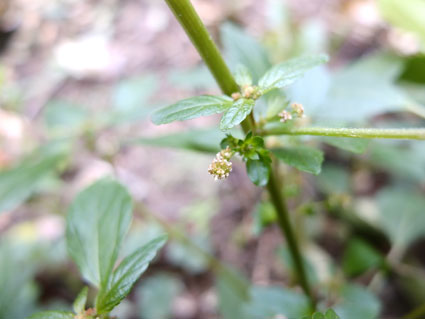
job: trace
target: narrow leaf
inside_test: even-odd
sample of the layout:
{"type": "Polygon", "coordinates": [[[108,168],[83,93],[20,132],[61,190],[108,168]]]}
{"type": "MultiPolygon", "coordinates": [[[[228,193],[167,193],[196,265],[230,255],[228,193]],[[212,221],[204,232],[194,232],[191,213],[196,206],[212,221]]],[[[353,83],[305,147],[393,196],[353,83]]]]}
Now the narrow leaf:
{"type": "Polygon", "coordinates": [[[321,168],[324,157],[321,151],[314,148],[303,146],[296,146],[298,147],[285,148],[272,150],[276,157],[280,159],[287,164],[296,168],[303,171],[313,174],[317,175],[321,172],[321,168]]]}
{"type": "Polygon", "coordinates": [[[241,123],[250,113],[255,103],[253,99],[245,99],[241,98],[234,103],[231,107],[226,110],[222,117],[220,124],[220,130],[227,130],[241,123]]]}
{"type": "Polygon", "coordinates": [[[75,300],[73,304],[73,308],[74,312],[78,314],[83,312],[85,309],[87,299],[88,291],[88,287],[84,287],[79,294],[75,300]]]}
{"type": "Polygon", "coordinates": [[[278,88],[282,88],[287,86],[293,83],[304,75],[305,72],[315,67],[328,61],[328,57],[325,55],[310,55],[306,56],[292,59],[279,64],[271,68],[259,81],[259,85],[263,92],[263,94],[273,89],[278,88]]]}
{"type": "Polygon", "coordinates": [[[109,280],[123,239],[129,227],[132,216],[132,203],[131,198],[126,189],[118,183],[110,179],[105,178],[98,181],[78,194],[68,211],[66,232],[67,248],[70,255],[79,267],[83,277],[98,288],[104,287],[109,280]]]}
{"type": "Polygon", "coordinates": [[[205,95],[203,96],[194,97],[182,100],[172,105],[160,109],[154,112],[151,118],[153,123],[157,125],[169,123],[175,121],[180,121],[187,120],[203,116],[206,116],[224,112],[227,109],[232,106],[233,100],[225,96],[211,96],[205,95]]]}
{"type": "Polygon", "coordinates": [[[74,314],[70,312],[60,311],[44,311],[46,312],[42,312],[36,313],[30,316],[29,319],[74,319],[74,314]]]}
{"type": "Polygon", "coordinates": [[[151,241],[137,250],[132,254],[125,258],[114,272],[111,280],[106,288],[101,290],[97,299],[96,306],[98,313],[102,314],[110,311],[126,297],[134,284],[143,272],[147,269],[149,262],[151,262],[160,248],[165,244],[167,238],[166,236],[162,236],[151,241]]]}

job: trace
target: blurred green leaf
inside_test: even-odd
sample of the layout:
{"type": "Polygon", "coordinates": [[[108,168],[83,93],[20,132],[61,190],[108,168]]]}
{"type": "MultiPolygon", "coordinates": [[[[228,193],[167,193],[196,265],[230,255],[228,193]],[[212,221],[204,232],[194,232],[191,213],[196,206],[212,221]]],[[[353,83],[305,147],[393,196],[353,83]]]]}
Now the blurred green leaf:
{"type": "Polygon", "coordinates": [[[278,88],[282,88],[290,85],[303,76],[307,71],[328,61],[328,57],[325,55],[310,55],[289,60],[276,65],[266,72],[259,81],[259,85],[262,91],[265,93],[274,89],[278,88]]]}
{"type": "Polygon", "coordinates": [[[216,128],[210,129],[193,129],[183,132],[177,132],[170,134],[154,137],[141,137],[130,142],[134,143],[138,143],[146,145],[162,147],[167,147],[207,153],[217,153],[220,149],[220,141],[225,137],[225,133],[216,128]]]}
{"type": "Polygon", "coordinates": [[[183,291],[183,284],[177,277],[164,273],[160,273],[148,278],[142,282],[137,291],[137,295],[139,302],[139,311],[142,319],[168,319],[173,317],[172,308],[174,299],[183,291]]]}
{"type": "Polygon", "coordinates": [[[387,112],[405,110],[405,107],[412,102],[402,90],[394,84],[402,68],[402,60],[396,57],[388,55],[382,53],[378,53],[364,58],[345,68],[338,72],[333,76],[330,88],[327,95],[320,105],[314,111],[315,120],[320,122],[331,123],[339,122],[338,124],[350,122],[360,122],[365,121],[371,117],[387,112]]]}
{"type": "Polygon", "coordinates": [[[366,242],[360,239],[354,238],[349,240],[348,245],[344,251],[342,266],[345,273],[349,276],[356,276],[361,274],[369,270],[374,269],[381,266],[383,262],[383,258],[379,252],[372,247],[366,242]]]}
{"type": "Polygon", "coordinates": [[[29,317],[29,319],[73,319],[75,318],[73,313],[72,312],[58,311],[46,311],[44,312],[36,313],[29,317]]]}
{"type": "Polygon", "coordinates": [[[235,76],[235,79],[238,85],[241,87],[248,85],[252,85],[252,78],[251,74],[249,70],[246,66],[239,64],[236,68],[234,76],[235,76]]]}
{"type": "Polygon", "coordinates": [[[425,84],[425,54],[420,54],[414,56],[406,57],[405,60],[404,68],[398,80],[405,81],[420,84],[425,84]]]}
{"type": "Polygon", "coordinates": [[[425,14],[425,2],[421,0],[405,0],[401,1],[397,0],[378,0],[379,8],[384,18],[392,24],[397,27],[414,33],[425,43],[425,22],[424,18],[425,14]]]}
{"type": "Polygon", "coordinates": [[[32,279],[36,271],[36,266],[31,254],[34,250],[28,251],[25,248],[6,238],[2,237],[0,245],[0,319],[25,318],[34,310],[37,297],[37,288],[32,279]]]}
{"type": "Polygon", "coordinates": [[[187,120],[202,116],[206,116],[224,112],[226,110],[233,105],[233,101],[231,98],[224,96],[209,96],[206,95],[202,96],[194,97],[182,100],[172,105],[161,108],[152,114],[152,122],[157,125],[171,123],[169,122],[187,120]]]}
{"type": "Polygon", "coordinates": [[[8,170],[0,171],[0,214],[14,209],[24,202],[35,192],[39,189],[46,177],[53,173],[62,159],[64,158],[64,153],[58,152],[48,152],[46,153],[41,150],[38,150],[26,158],[24,160],[21,164],[8,170]]]}
{"type": "Polygon", "coordinates": [[[145,270],[156,255],[159,249],[165,244],[167,238],[166,236],[162,236],[151,241],[137,250],[132,254],[126,257],[120,264],[117,269],[113,272],[112,276],[105,287],[102,287],[97,297],[96,306],[97,312],[100,314],[109,312],[125,298],[129,293],[133,285],[145,270]]]}
{"type": "MultiPolygon", "coordinates": [[[[167,246],[165,250],[165,257],[169,263],[184,268],[188,273],[195,274],[199,274],[205,272],[208,268],[208,261],[202,256],[197,253],[189,246],[182,243],[175,241],[171,241],[167,246]]],[[[207,237],[204,235],[199,235],[197,236],[191,236],[190,239],[194,244],[198,246],[205,251],[209,253],[211,250],[210,244],[207,237]]]]}
{"type": "Polygon", "coordinates": [[[303,146],[297,146],[297,147],[274,149],[272,151],[275,156],[287,164],[296,168],[303,171],[317,175],[321,172],[321,168],[324,157],[322,152],[319,150],[314,148],[303,146]]]}
{"type": "MultiPolygon", "coordinates": [[[[278,254],[281,259],[285,265],[289,270],[292,276],[296,277],[296,273],[297,269],[294,265],[293,259],[287,247],[283,247],[278,250],[278,254]]],[[[305,256],[303,256],[303,262],[305,271],[306,269],[307,280],[312,284],[316,284],[319,280],[317,272],[312,262],[305,256]]]]}
{"type": "Polygon", "coordinates": [[[330,137],[323,137],[323,142],[346,151],[352,152],[357,154],[361,154],[365,152],[370,142],[371,141],[367,139],[355,138],[350,138],[330,137]]]}
{"type": "Polygon", "coordinates": [[[271,66],[271,64],[264,48],[252,37],[247,34],[239,27],[233,24],[226,23],[220,28],[221,39],[223,43],[225,54],[229,59],[229,65],[237,65],[241,64],[247,67],[252,73],[252,77],[255,83],[271,66]]]}
{"type": "Polygon", "coordinates": [[[332,308],[341,319],[374,319],[378,318],[381,308],[380,302],[370,291],[363,287],[358,285],[352,284],[348,284],[342,288],[341,294],[342,302],[332,308]]]}
{"type": "Polygon", "coordinates": [[[271,170],[270,162],[261,158],[257,160],[248,159],[246,163],[246,167],[248,176],[253,183],[258,186],[265,186],[267,183],[269,179],[271,170]]]}
{"type": "Polygon", "coordinates": [[[416,143],[411,142],[407,145],[399,145],[379,143],[374,143],[374,147],[370,149],[369,155],[369,159],[376,168],[380,170],[384,169],[390,173],[403,179],[410,179],[422,183],[425,179],[425,148],[421,145],[424,143],[420,141],[416,143]]]}
{"type": "Polygon", "coordinates": [[[282,287],[271,286],[267,287],[261,287],[257,286],[252,288],[251,295],[251,302],[244,307],[244,319],[273,318],[280,316],[284,316],[288,318],[301,318],[309,313],[310,309],[309,301],[306,296],[284,288],[282,287]]]}
{"type": "Polygon", "coordinates": [[[318,186],[320,190],[329,194],[333,194],[350,193],[350,176],[348,170],[341,166],[333,165],[329,164],[325,164],[322,168],[321,172],[318,176],[316,181],[318,186]]]}
{"type": "Polygon", "coordinates": [[[247,279],[234,269],[226,268],[226,271],[221,271],[216,274],[216,286],[218,297],[218,307],[220,315],[224,319],[245,319],[243,311],[244,304],[248,302],[250,293],[249,289],[250,285],[247,279]]]}
{"type": "Polygon", "coordinates": [[[79,294],[75,300],[73,304],[73,308],[74,312],[78,314],[83,312],[85,309],[86,304],[87,300],[88,292],[88,287],[84,287],[79,294]]]}
{"type": "Polygon", "coordinates": [[[425,197],[420,193],[401,187],[388,187],[379,192],[377,197],[380,213],[378,226],[388,235],[394,245],[396,245],[401,249],[405,248],[416,239],[425,235],[425,197]]]}
{"type": "Polygon", "coordinates": [[[157,88],[157,78],[153,75],[143,75],[121,81],[118,84],[115,88],[113,95],[113,104],[115,109],[121,112],[127,112],[135,110],[137,108],[143,108],[144,105],[153,94],[157,88]]]}
{"type": "Polygon", "coordinates": [[[44,112],[44,120],[46,124],[48,129],[54,133],[59,135],[66,134],[66,135],[76,133],[83,129],[90,119],[89,110],[83,107],[83,106],[66,101],[60,100],[51,100],[46,106],[44,112]]]}
{"type": "Polygon", "coordinates": [[[313,314],[311,318],[312,319],[326,319],[324,315],[325,314],[319,313],[321,312],[317,312],[313,314]]]}
{"type": "Polygon", "coordinates": [[[241,123],[250,113],[255,104],[254,100],[242,98],[234,102],[232,106],[230,107],[224,112],[220,122],[220,130],[227,130],[241,123]]]}
{"type": "Polygon", "coordinates": [[[325,319],[340,319],[338,315],[337,315],[333,309],[328,309],[325,313],[325,319]]]}
{"type": "Polygon", "coordinates": [[[106,288],[111,279],[112,271],[116,261],[123,238],[127,232],[132,218],[132,200],[126,189],[118,183],[108,178],[104,178],[96,182],[79,193],[71,205],[67,215],[66,235],[68,252],[78,266],[84,278],[98,288],[106,288]]]}
{"type": "Polygon", "coordinates": [[[216,83],[213,77],[207,67],[203,64],[190,69],[172,70],[169,75],[169,80],[171,84],[175,87],[191,90],[195,89],[202,90],[208,89],[216,87],[216,83]]]}

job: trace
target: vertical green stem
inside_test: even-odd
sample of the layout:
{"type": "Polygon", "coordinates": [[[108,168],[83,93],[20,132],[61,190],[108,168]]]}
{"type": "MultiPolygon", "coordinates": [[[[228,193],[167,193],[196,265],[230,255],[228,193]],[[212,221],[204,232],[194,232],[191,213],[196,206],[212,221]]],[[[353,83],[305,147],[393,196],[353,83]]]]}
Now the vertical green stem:
{"type": "MultiPolygon", "coordinates": [[[[165,0],[184,29],[211,72],[224,94],[229,95],[240,90],[234,78],[223,59],[218,49],[189,0],[165,0]]],[[[272,172],[270,179],[267,187],[274,205],[278,214],[280,228],[287,242],[297,274],[300,283],[306,295],[309,296],[313,306],[314,302],[308,282],[304,265],[302,261],[301,255],[295,235],[289,218],[289,214],[284,197],[282,195],[276,179],[276,172],[272,172]]],[[[251,130],[250,118],[246,118],[241,124],[245,133],[251,130]]]]}

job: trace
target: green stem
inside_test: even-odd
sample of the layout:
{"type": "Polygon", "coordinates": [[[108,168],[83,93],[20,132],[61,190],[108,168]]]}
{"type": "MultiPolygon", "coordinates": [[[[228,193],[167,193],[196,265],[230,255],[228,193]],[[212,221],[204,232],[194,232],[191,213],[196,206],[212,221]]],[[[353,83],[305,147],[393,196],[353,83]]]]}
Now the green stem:
{"type": "Polygon", "coordinates": [[[279,179],[277,175],[277,172],[272,170],[267,187],[273,204],[276,209],[278,219],[278,223],[281,231],[285,236],[290,253],[291,254],[294,267],[297,271],[296,273],[298,281],[307,296],[309,297],[314,309],[314,298],[311,291],[305,270],[297,240],[289,216],[289,212],[287,207],[285,198],[281,191],[282,187],[279,184],[279,179]]]}
{"type": "MultiPolygon", "coordinates": [[[[224,94],[229,95],[240,90],[234,78],[223,59],[219,51],[189,0],[165,0],[197,49],[199,53],[207,65],[224,94]]],[[[279,224],[290,250],[299,281],[306,295],[310,297],[313,306],[314,302],[308,282],[305,269],[295,235],[289,219],[289,213],[287,209],[285,201],[281,193],[275,177],[276,172],[272,172],[270,180],[267,186],[273,203],[279,216],[279,224]]],[[[249,122],[251,118],[247,118],[241,124],[245,134],[252,129],[249,122]]]]}
{"type": "Polygon", "coordinates": [[[425,140],[425,128],[397,129],[360,128],[336,128],[314,127],[288,128],[282,127],[284,128],[274,128],[262,131],[262,135],[307,135],[322,136],[337,137],[360,138],[376,138],[399,139],[410,139],[425,140]]]}

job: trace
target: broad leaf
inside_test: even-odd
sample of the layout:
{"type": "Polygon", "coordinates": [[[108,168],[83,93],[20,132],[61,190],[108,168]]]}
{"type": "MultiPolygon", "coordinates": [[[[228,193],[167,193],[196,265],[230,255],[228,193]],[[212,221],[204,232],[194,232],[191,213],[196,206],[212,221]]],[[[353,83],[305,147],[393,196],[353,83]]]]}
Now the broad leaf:
{"type": "Polygon", "coordinates": [[[63,154],[38,154],[34,153],[18,166],[6,171],[0,171],[0,214],[3,212],[13,210],[26,200],[35,192],[39,189],[44,179],[55,170],[58,164],[63,157],[63,154]]]}
{"type": "Polygon", "coordinates": [[[392,187],[382,190],[378,195],[377,199],[380,212],[378,226],[388,235],[394,245],[398,246],[400,249],[404,249],[416,239],[425,235],[425,199],[423,195],[414,191],[403,188],[392,187]]]}
{"type": "Polygon", "coordinates": [[[307,315],[310,309],[309,302],[306,296],[280,287],[273,286],[269,287],[254,287],[251,292],[252,300],[248,305],[244,307],[244,319],[273,318],[278,318],[279,316],[289,318],[301,318],[305,315],[307,315]]]}
{"type": "Polygon", "coordinates": [[[351,285],[347,285],[342,289],[341,294],[342,302],[339,304],[333,307],[336,314],[342,319],[375,319],[379,317],[381,306],[379,300],[369,291],[361,286],[352,284],[351,285]]]}
{"type": "Polygon", "coordinates": [[[78,314],[83,312],[85,309],[86,304],[87,300],[88,292],[88,287],[84,287],[79,294],[75,300],[73,304],[73,308],[74,312],[78,314]]]}
{"type": "Polygon", "coordinates": [[[109,281],[123,238],[127,232],[132,218],[132,200],[126,189],[118,183],[110,179],[101,179],[78,194],[68,211],[67,218],[66,236],[68,252],[79,267],[80,271],[85,279],[98,288],[105,287],[109,281]]]}
{"type": "Polygon", "coordinates": [[[46,312],[42,312],[36,313],[29,317],[29,319],[73,319],[75,318],[73,313],[72,312],[60,311],[44,311],[46,312]]]}
{"type": "Polygon", "coordinates": [[[271,90],[278,88],[282,88],[290,85],[303,76],[305,72],[328,61],[328,57],[325,55],[313,55],[295,58],[279,64],[270,69],[259,81],[259,85],[264,94],[271,90]]]}
{"type": "Polygon", "coordinates": [[[298,146],[296,147],[277,149],[272,150],[273,154],[278,158],[287,164],[296,168],[303,171],[317,175],[321,172],[321,168],[324,157],[323,156],[323,152],[317,149],[309,147],[303,146],[298,146]]]}
{"type": "Polygon", "coordinates": [[[241,98],[235,102],[232,106],[225,111],[220,122],[220,130],[227,130],[241,123],[250,113],[255,103],[254,100],[241,98]]]}
{"type": "Polygon", "coordinates": [[[247,67],[243,65],[238,65],[235,72],[235,79],[238,85],[242,87],[246,85],[252,85],[252,77],[247,67]]]}
{"type": "Polygon", "coordinates": [[[366,139],[356,138],[352,138],[330,137],[324,137],[323,140],[326,143],[338,148],[351,152],[358,154],[361,154],[365,152],[370,142],[370,140],[366,139]]]}
{"type": "Polygon", "coordinates": [[[253,183],[258,186],[265,186],[269,180],[271,168],[269,162],[264,160],[260,158],[260,159],[256,160],[248,159],[246,166],[248,176],[253,183]]]}
{"type": "Polygon", "coordinates": [[[132,287],[139,277],[147,268],[149,264],[153,259],[158,251],[165,243],[167,239],[165,235],[149,242],[124,259],[119,266],[114,272],[106,287],[102,288],[101,289],[97,298],[96,307],[99,314],[109,312],[125,298],[129,293],[132,287]]]}
{"type": "Polygon", "coordinates": [[[175,121],[180,121],[187,120],[203,116],[211,115],[223,112],[233,105],[233,101],[231,98],[224,96],[211,96],[205,95],[203,96],[194,97],[182,100],[172,105],[160,109],[154,112],[151,118],[153,123],[158,125],[165,124],[175,121]]]}
{"type": "Polygon", "coordinates": [[[354,238],[349,241],[348,246],[345,250],[342,263],[344,272],[349,276],[355,276],[359,275],[368,270],[373,269],[382,265],[383,259],[379,252],[377,251],[367,243],[362,240],[354,238]]]}
{"type": "Polygon", "coordinates": [[[173,317],[173,307],[174,301],[183,290],[183,284],[178,278],[167,273],[161,273],[148,278],[142,282],[137,292],[137,295],[139,300],[139,312],[142,319],[149,319],[153,318],[158,319],[168,319],[173,317]]]}
{"type": "Polygon", "coordinates": [[[225,23],[221,28],[220,33],[226,55],[230,61],[229,65],[233,65],[244,64],[252,73],[252,77],[255,83],[271,66],[271,65],[265,49],[253,38],[247,34],[239,27],[229,23],[225,23]]]}

